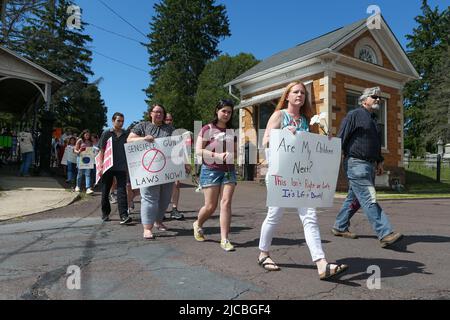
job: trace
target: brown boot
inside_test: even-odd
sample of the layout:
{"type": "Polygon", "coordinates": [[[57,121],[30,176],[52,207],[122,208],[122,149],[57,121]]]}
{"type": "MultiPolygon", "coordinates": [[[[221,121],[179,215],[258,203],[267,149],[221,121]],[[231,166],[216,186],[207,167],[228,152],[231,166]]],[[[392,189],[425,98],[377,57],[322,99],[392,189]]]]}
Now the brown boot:
{"type": "Polygon", "coordinates": [[[349,231],[348,229],[344,231],[340,231],[334,228],[331,229],[331,230],[334,235],[346,238],[355,239],[357,238],[357,236],[356,234],[349,231]]]}
{"type": "Polygon", "coordinates": [[[388,235],[384,237],[380,240],[380,244],[382,248],[385,248],[393,244],[402,238],[403,236],[402,234],[395,232],[393,232],[388,235]]]}

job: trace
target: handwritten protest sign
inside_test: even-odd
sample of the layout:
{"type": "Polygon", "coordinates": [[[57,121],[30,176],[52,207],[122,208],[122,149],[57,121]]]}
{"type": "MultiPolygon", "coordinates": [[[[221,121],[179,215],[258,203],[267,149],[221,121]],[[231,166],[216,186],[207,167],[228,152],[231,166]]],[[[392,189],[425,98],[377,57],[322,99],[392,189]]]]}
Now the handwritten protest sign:
{"type": "Polygon", "coordinates": [[[186,136],[169,136],[171,137],[157,138],[153,142],[139,141],[125,144],[125,149],[131,183],[133,189],[168,183],[173,181],[186,179],[187,176],[184,167],[186,156],[186,136]]]}
{"type": "Polygon", "coordinates": [[[93,147],[87,147],[84,151],[79,154],[78,168],[81,169],[93,169],[94,167],[94,161],[95,156],[94,149],[93,147]]]}
{"type": "Polygon", "coordinates": [[[332,207],[341,158],[341,139],[335,138],[329,140],[327,136],[303,132],[293,134],[288,130],[273,129],[270,134],[269,167],[266,181],[268,189],[267,196],[267,206],[275,206],[288,208],[309,207],[332,207]]]}
{"type": "Polygon", "coordinates": [[[110,137],[107,141],[104,153],[103,155],[103,159],[101,159],[101,154],[96,155],[95,159],[96,169],[96,180],[95,185],[97,185],[101,178],[104,173],[112,167],[113,167],[113,152],[112,141],[112,137],[110,137]]]}
{"type": "Polygon", "coordinates": [[[62,165],[67,165],[67,162],[76,163],[77,161],[77,156],[74,152],[74,146],[70,145],[69,145],[65,148],[64,153],[61,162],[62,165]]]}

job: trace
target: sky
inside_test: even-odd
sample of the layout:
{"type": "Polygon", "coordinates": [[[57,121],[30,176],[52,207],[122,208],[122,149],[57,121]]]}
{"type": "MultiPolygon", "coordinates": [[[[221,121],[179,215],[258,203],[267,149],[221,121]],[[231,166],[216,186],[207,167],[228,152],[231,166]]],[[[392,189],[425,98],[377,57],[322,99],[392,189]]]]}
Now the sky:
{"type": "MultiPolygon", "coordinates": [[[[417,25],[414,18],[421,13],[421,0],[329,0],[315,1],[293,0],[217,0],[216,4],[225,4],[230,25],[231,36],[221,40],[219,47],[221,53],[233,56],[243,52],[253,54],[257,59],[262,60],[278,52],[288,49],[318,36],[372,15],[366,11],[370,5],[377,5],[387,23],[405,50],[407,42],[406,35],[411,34],[417,25]]],[[[146,0],[73,0],[82,10],[81,20],[90,24],[84,31],[94,39],[89,48],[93,51],[92,71],[95,73],[91,80],[102,78],[100,90],[108,110],[108,126],[110,126],[112,114],[118,111],[125,114],[125,127],[137,120],[141,120],[147,106],[145,102],[146,96],[143,90],[149,85],[150,81],[147,49],[138,42],[147,42],[146,36],[150,31],[150,22],[154,12],[153,5],[160,1],[146,0]],[[127,37],[121,37],[110,32],[127,37]]],[[[441,11],[450,4],[450,0],[428,0],[432,8],[438,6],[441,11]]]]}

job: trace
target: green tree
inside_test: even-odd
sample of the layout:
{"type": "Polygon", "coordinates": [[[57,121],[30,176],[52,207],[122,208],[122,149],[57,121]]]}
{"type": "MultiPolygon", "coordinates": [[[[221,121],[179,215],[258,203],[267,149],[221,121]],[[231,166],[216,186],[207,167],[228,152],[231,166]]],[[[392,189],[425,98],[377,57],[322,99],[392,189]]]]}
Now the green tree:
{"type": "Polygon", "coordinates": [[[422,10],[423,14],[416,17],[415,20],[419,25],[413,29],[413,35],[406,35],[409,42],[407,45],[409,58],[421,77],[421,79],[410,82],[405,86],[404,92],[405,118],[405,148],[410,149],[414,155],[421,155],[425,153],[427,147],[426,138],[428,131],[425,121],[430,91],[432,87],[432,80],[436,71],[433,66],[438,64],[442,54],[448,46],[448,36],[449,32],[448,23],[448,18],[449,12],[448,7],[440,14],[438,7],[431,9],[426,0],[422,0],[422,10]]]}
{"type": "Polygon", "coordinates": [[[185,83],[184,76],[176,67],[175,63],[169,61],[162,69],[158,79],[155,84],[153,91],[154,91],[154,98],[152,101],[163,105],[169,113],[170,112],[174,118],[174,125],[178,128],[184,128],[190,130],[193,128],[193,121],[198,118],[193,105],[194,99],[185,83]]]}
{"type": "MultiPolygon", "coordinates": [[[[149,64],[151,68],[150,74],[152,78],[152,82],[146,90],[149,105],[159,102],[167,101],[166,106],[176,114],[175,110],[181,105],[184,110],[193,110],[194,97],[197,90],[198,78],[204,67],[209,60],[221,53],[217,48],[220,39],[230,35],[229,24],[224,5],[215,5],[213,0],[163,0],[159,3],[154,5],[155,13],[150,24],[151,31],[148,37],[150,42],[147,46],[149,54],[149,64]],[[168,84],[166,79],[172,79],[177,85],[168,84]],[[170,106],[175,101],[176,105],[170,106]],[[178,100],[174,101],[175,96],[178,100]],[[172,91],[176,88],[176,92],[172,91]]],[[[196,114],[183,113],[183,122],[188,123],[185,129],[192,129],[196,114]]]]}
{"type": "Polygon", "coordinates": [[[196,113],[201,121],[205,123],[212,120],[213,112],[213,108],[220,99],[232,99],[235,103],[239,102],[235,98],[230,95],[227,88],[224,87],[224,84],[232,80],[252,67],[259,62],[252,54],[242,53],[232,57],[226,54],[220,56],[216,59],[210,61],[205,67],[199,78],[199,83],[195,99],[195,107],[196,113]]]}
{"type": "Polygon", "coordinates": [[[426,128],[425,143],[428,145],[429,149],[436,147],[436,143],[440,138],[446,143],[450,143],[450,47],[447,47],[447,50],[442,52],[439,62],[434,67],[435,71],[431,80],[432,85],[427,102],[427,111],[425,115],[424,124],[426,128]]]}

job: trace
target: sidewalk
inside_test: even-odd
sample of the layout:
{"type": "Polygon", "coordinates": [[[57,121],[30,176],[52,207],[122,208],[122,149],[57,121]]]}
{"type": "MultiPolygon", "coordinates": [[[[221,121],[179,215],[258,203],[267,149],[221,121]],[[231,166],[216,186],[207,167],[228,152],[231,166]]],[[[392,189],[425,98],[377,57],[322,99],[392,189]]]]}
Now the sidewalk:
{"type": "Polygon", "coordinates": [[[7,220],[62,207],[69,205],[79,198],[79,194],[70,191],[60,184],[56,178],[52,177],[18,177],[5,172],[0,172],[0,221],[7,220]]]}

